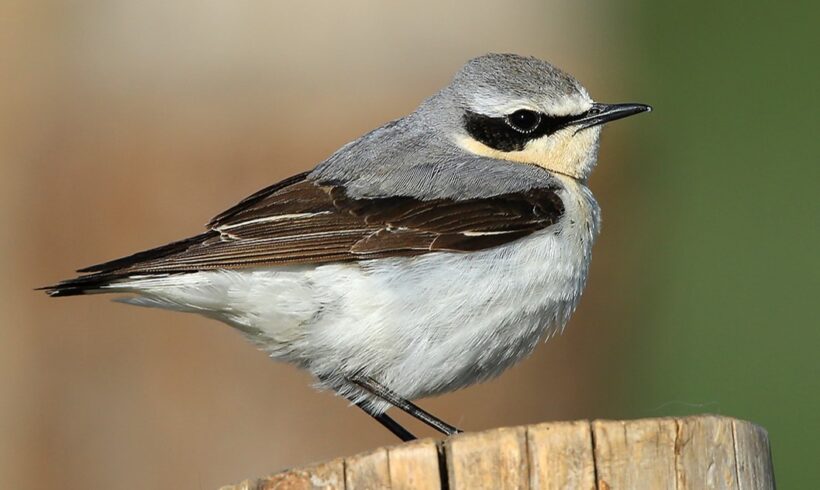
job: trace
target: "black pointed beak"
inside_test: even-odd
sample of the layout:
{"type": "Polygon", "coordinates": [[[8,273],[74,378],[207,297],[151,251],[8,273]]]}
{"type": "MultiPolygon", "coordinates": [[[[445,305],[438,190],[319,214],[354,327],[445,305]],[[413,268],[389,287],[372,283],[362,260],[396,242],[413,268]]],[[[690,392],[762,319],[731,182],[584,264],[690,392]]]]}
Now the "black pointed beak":
{"type": "Polygon", "coordinates": [[[650,106],[642,104],[633,103],[611,104],[594,103],[589,110],[568,122],[567,126],[576,127],[576,133],[584,129],[600,125],[612,121],[644,112],[648,112],[652,110],[650,106]]]}

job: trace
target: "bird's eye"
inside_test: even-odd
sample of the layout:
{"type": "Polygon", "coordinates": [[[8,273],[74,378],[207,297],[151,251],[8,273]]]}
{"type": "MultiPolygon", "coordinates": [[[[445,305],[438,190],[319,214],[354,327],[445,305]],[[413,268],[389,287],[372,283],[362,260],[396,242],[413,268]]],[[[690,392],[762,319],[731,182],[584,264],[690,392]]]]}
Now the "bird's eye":
{"type": "Polygon", "coordinates": [[[539,125],[541,121],[541,114],[535,111],[524,109],[520,109],[504,117],[506,122],[506,123],[516,131],[527,134],[533,132],[539,125]]]}

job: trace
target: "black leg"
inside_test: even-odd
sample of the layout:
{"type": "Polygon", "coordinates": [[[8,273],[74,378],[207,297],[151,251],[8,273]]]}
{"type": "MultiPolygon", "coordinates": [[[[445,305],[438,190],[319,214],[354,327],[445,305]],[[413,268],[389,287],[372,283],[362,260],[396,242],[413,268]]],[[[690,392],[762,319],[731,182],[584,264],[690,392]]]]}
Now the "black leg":
{"type": "Polygon", "coordinates": [[[416,437],[399,424],[393,419],[385,413],[377,414],[373,411],[370,408],[365,402],[356,403],[356,405],[380,423],[403,441],[406,442],[411,441],[416,439],[416,437]]]}
{"type": "Polygon", "coordinates": [[[349,380],[361,388],[378,397],[388,402],[431,427],[448,436],[458,433],[462,431],[450,425],[427,412],[411,402],[399,396],[370,378],[360,377],[349,380]]]}

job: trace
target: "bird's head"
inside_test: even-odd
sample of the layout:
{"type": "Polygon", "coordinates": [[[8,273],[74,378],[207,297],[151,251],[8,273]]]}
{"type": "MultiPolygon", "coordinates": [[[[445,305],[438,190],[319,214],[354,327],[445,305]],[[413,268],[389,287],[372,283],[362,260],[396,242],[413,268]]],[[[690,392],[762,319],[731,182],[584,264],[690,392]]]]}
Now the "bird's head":
{"type": "Polygon", "coordinates": [[[601,125],[607,122],[650,110],[649,106],[641,104],[603,104],[594,102],[577,80],[548,63],[534,58],[508,54],[490,54],[470,60],[456,75],[451,84],[429,102],[448,112],[448,131],[453,141],[462,149],[479,156],[539,166],[553,172],[569,176],[575,179],[586,180],[595,164],[601,125]]]}

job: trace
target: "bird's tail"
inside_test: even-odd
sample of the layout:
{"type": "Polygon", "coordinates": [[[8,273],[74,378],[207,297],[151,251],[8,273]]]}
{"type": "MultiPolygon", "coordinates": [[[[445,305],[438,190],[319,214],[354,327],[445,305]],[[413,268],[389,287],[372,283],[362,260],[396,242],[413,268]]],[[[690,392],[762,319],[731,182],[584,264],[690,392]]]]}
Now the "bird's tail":
{"type": "Polygon", "coordinates": [[[110,274],[92,274],[90,275],[82,276],[60,282],[56,284],[43,287],[36,289],[45,291],[50,297],[74,296],[79,295],[129,291],[130,288],[121,284],[130,278],[126,277],[120,277],[110,274]]]}
{"type": "Polygon", "coordinates": [[[209,231],[202,234],[106,262],[86,267],[77,271],[81,276],[37,289],[43,290],[50,296],[55,297],[114,292],[127,292],[133,290],[134,281],[139,281],[143,279],[163,278],[181,272],[190,272],[183,269],[172,271],[159,271],[145,265],[151,261],[169,257],[186,250],[194,244],[199,243],[203,240],[219,234],[213,231],[209,231]]]}

